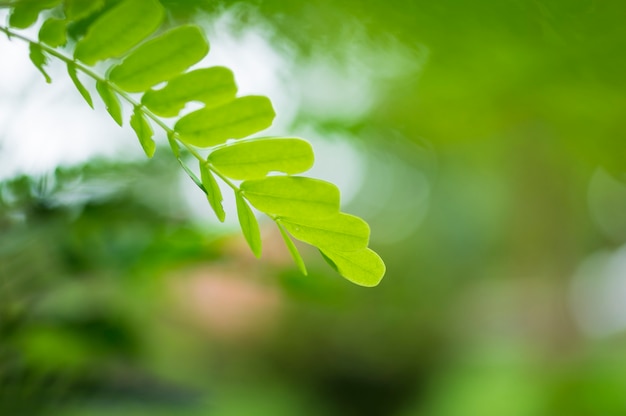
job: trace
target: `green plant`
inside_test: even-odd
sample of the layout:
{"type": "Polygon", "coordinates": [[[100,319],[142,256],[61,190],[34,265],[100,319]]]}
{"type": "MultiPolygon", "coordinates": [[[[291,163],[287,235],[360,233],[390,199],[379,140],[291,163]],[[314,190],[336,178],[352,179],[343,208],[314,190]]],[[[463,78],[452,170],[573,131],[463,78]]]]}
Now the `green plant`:
{"type": "Polygon", "coordinates": [[[79,78],[79,72],[94,81],[96,90],[111,117],[121,126],[124,121],[120,99],[133,106],[130,124],[147,156],[152,157],[156,149],[153,127],[158,127],[166,133],[172,152],[188,175],[207,196],[209,204],[220,221],[224,221],[226,214],[222,206],[222,195],[217,181],[222,180],[235,194],[238,219],[245,238],[256,257],[262,255],[259,226],[250,205],[269,216],[277,225],[294,260],[302,272],[306,274],[305,265],[290,236],[317,247],[326,261],[348,280],[363,286],[376,286],[384,276],[385,266],[379,256],[368,247],[370,230],[368,224],[360,218],[340,212],[340,195],[337,187],[325,181],[299,176],[313,165],[314,157],[310,143],[298,138],[268,137],[249,137],[271,126],[275,114],[270,99],[260,96],[236,97],[237,89],[232,72],[223,66],[188,70],[208,53],[209,46],[201,29],[193,25],[164,28],[165,8],[156,0],[125,0],[118,2],[99,0],[19,0],[1,4],[10,9],[9,25],[0,28],[9,38],[28,42],[32,64],[51,82],[45,68],[49,56],[63,61],[74,84],[87,103],[93,108],[92,96],[79,78]],[[40,28],[38,40],[30,39],[15,30],[33,26],[45,10],[47,16],[40,28]],[[187,151],[199,161],[199,177],[185,163],[180,154],[187,151]],[[178,117],[185,104],[192,101],[204,103],[204,107],[178,117]],[[75,36],[76,42],[70,42],[68,32],[80,25],[85,32],[75,36]],[[92,66],[101,61],[109,63],[103,77],[92,66]],[[179,117],[170,128],[162,119],[179,117]],[[167,81],[165,87],[156,90],[152,87],[167,81]],[[141,100],[134,100],[132,93],[141,94],[141,100]],[[202,155],[198,149],[208,149],[208,155],[202,155]]]}

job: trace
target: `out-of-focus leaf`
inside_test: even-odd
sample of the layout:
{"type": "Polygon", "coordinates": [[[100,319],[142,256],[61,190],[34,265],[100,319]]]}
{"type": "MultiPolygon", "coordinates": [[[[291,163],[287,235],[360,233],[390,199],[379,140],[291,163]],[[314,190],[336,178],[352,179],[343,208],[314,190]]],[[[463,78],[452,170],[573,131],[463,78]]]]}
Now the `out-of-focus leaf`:
{"type": "Polygon", "coordinates": [[[154,113],[163,117],[176,117],[188,102],[197,101],[204,103],[207,108],[219,106],[234,100],[237,90],[232,72],[224,67],[210,67],[196,70],[182,74],[170,80],[166,86],[159,90],[151,90],[145,93],[142,98],[142,103],[154,113]]]}
{"type": "Polygon", "coordinates": [[[339,189],[331,183],[320,180],[303,177],[281,176],[275,176],[262,179],[242,182],[240,189],[253,206],[265,213],[292,218],[319,218],[328,217],[339,213],[340,197],[339,189]]]}
{"type": "Polygon", "coordinates": [[[210,171],[206,163],[201,161],[200,165],[201,179],[206,191],[208,201],[220,222],[224,222],[225,218],[225,212],[222,205],[223,197],[218,184],[214,176],[210,171]]]}
{"type": "Polygon", "coordinates": [[[260,257],[262,248],[260,231],[258,222],[253,212],[246,202],[242,197],[240,193],[235,193],[238,218],[244,236],[255,256],[260,257]]]}
{"type": "Polygon", "coordinates": [[[337,215],[321,219],[314,218],[304,219],[298,219],[280,218],[279,221],[295,238],[313,245],[317,247],[323,247],[330,250],[351,251],[366,248],[369,242],[370,229],[368,225],[365,221],[358,217],[343,213],[337,215]]]}
{"type": "Polygon", "coordinates": [[[87,17],[101,9],[105,4],[105,0],[65,0],[64,5],[64,9],[65,15],[68,20],[73,21],[79,20],[87,17]]]}
{"type": "Polygon", "coordinates": [[[109,75],[109,79],[123,89],[130,92],[141,92],[163,81],[168,81],[202,59],[208,53],[209,47],[203,33],[197,26],[188,25],[175,28],[139,46],[126,57],[122,63],[112,68],[109,75]]]}
{"type": "Polygon", "coordinates": [[[13,27],[22,29],[27,28],[34,24],[36,22],[41,11],[55,7],[62,2],[60,0],[25,0],[17,2],[12,11],[9,20],[9,25],[13,27]]]}
{"type": "Polygon", "coordinates": [[[92,109],[94,108],[93,101],[91,96],[89,92],[84,86],[79,79],[77,75],[76,65],[68,61],[67,67],[68,73],[75,86],[81,95],[92,109]]]}
{"type": "Polygon", "coordinates": [[[98,18],[89,28],[86,35],[76,44],[74,57],[91,66],[101,60],[121,56],[156,30],[160,25],[164,16],[164,9],[157,0],[124,0],[98,18]]]}
{"type": "Polygon", "coordinates": [[[243,138],[269,127],[275,117],[275,113],[269,99],[263,96],[246,96],[234,100],[224,105],[214,108],[204,108],[185,115],[176,124],[174,129],[178,132],[180,139],[185,142],[200,147],[208,147],[223,143],[227,140],[243,138]]]}
{"type": "Polygon", "coordinates": [[[381,258],[375,252],[368,248],[354,251],[337,251],[321,248],[322,253],[335,265],[338,272],[346,279],[358,285],[369,287],[377,286],[385,274],[386,269],[385,265],[381,258]]]}
{"type": "Polygon", "coordinates": [[[58,47],[66,44],[67,40],[66,28],[67,24],[66,20],[62,19],[52,18],[48,18],[43,24],[39,32],[38,36],[40,41],[49,45],[53,47],[58,47]]]}
{"type": "Polygon", "coordinates": [[[122,113],[120,102],[118,97],[105,82],[97,81],[96,84],[96,89],[98,93],[103,101],[105,105],[107,110],[111,116],[118,125],[122,126],[123,122],[122,113]]]}
{"type": "Polygon", "coordinates": [[[35,66],[44,76],[47,83],[51,83],[52,80],[43,67],[47,64],[47,59],[42,50],[40,46],[34,43],[30,43],[29,46],[30,51],[29,56],[30,59],[35,66]]]}
{"type": "Polygon", "coordinates": [[[216,150],[209,155],[208,160],[218,171],[231,178],[241,180],[263,178],[270,172],[275,171],[290,174],[295,174],[303,172],[311,168],[314,161],[314,155],[311,145],[305,140],[294,138],[266,138],[239,142],[216,150]]]}
{"type": "Polygon", "coordinates": [[[154,154],[156,146],[152,137],[154,133],[153,130],[145,116],[141,111],[139,107],[135,107],[135,108],[130,120],[130,125],[136,133],[142,147],[147,156],[151,159],[154,154]]]}
{"type": "Polygon", "coordinates": [[[303,275],[304,273],[305,277],[308,273],[304,262],[296,246],[282,226],[279,223],[278,226],[279,230],[288,250],[290,253],[295,263],[303,275]]]}

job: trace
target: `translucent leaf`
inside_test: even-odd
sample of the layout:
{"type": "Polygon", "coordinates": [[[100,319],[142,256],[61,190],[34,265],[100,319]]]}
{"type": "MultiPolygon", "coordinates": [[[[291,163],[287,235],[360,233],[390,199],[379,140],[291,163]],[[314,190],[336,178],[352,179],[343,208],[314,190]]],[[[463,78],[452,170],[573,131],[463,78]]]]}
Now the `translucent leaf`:
{"type": "Polygon", "coordinates": [[[16,4],[12,10],[9,20],[9,25],[13,27],[22,29],[27,28],[34,24],[36,22],[41,11],[52,8],[61,3],[61,0],[21,0],[23,1],[16,2],[16,4]]]}
{"type": "Polygon", "coordinates": [[[317,218],[328,217],[339,213],[340,192],[338,188],[331,183],[311,178],[286,176],[273,176],[262,179],[246,181],[241,184],[240,189],[253,206],[263,212],[283,217],[298,218],[317,218]]]}
{"type": "Polygon", "coordinates": [[[235,194],[236,200],[237,212],[240,225],[242,229],[245,238],[255,256],[260,257],[262,248],[261,243],[260,229],[256,218],[250,208],[239,192],[235,194]]]}
{"type": "Polygon", "coordinates": [[[234,100],[237,90],[233,75],[229,69],[222,67],[213,67],[200,69],[182,74],[172,80],[163,88],[159,90],[151,90],[145,93],[142,98],[142,103],[154,113],[163,117],[173,117],[178,115],[188,102],[197,101],[204,103],[208,107],[215,107],[234,100]]]}
{"type": "Polygon", "coordinates": [[[96,81],[96,89],[98,93],[103,101],[105,105],[107,110],[111,116],[118,125],[122,126],[123,123],[121,107],[119,99],[114,91],[113,92],[106,83],[101,81],[96,81]]]}
{"type": "Polygon", "coordinates": [[[322,219],[313,218],[305,219],[294,219],[280,218],[279,221],[294,237],[317,247],[322,247],[331,250],[351,251],[366,248],[369,241],[370,230],[368,225],[365,221],[358,217],[343,213],[322,219]]]}
{"type": "Polygon", "coordinates": [[[209,203],[220,222],[224,222],[225,218],[225,212],[222,205],[223,197],[215,178],[205,162],[201,162],[200,165],[201,179],[205,189],[209,203]]]}
{"type": "Polygon", "coordinates": [[[296,246],[282,226],[278,223],[278,227],[285,243],[294,261],[301,272],[303,274],[306,276],[308,273],[304,262],[296,246]]]}
{"type": "Polygon", "coordinates": [[[130,92],[141,92],[163,81],[168,81],[202,59],[208,53],[209,47],[202,31],[196,26],[187,25],[173,29],[139,46],[126,57],[122,63],[112,68],[109,74],[109,79],[123,89],[130,92]]]}
{"type": "Polygon", "coordinates": [[[259,96],[246,96],[234,100],[224,105],[214,108],[204,108],[185,115],[176,124],[174,128],[178,133],[181,140],[187,143],[200,147],[208,147],[223,143],[227,140],[243,138],[262,130],[270,126],[275,116],[271,103],[267,97],[259,96]]]}
{"type": "Polygon", "coordinates": [[[137,135],[141,145],[144,151],[150,159],[154,154],[156,146],[152,137],[154,133],[153,130],[145,116],[141,111],[139,107],[135,107],[133,114],[130,120],[130,125],[137,135]]]}
{"type": "Polygon", "coordinates": [[[275,171],[290,174],[295,174],[303,172],[311,168],[314,161],[314,155],[311,145],[305,140],[294,138],[266,138],[239,142],[216,150],[208,156],[208,160],[215,168],[228,177],[239,180],[263,178],[270,172],[275,171]]]}
{"type": "Polygon", "coordinates": [[[34,43],[30,43],[29,47],[30,51],[29,57],[32,62],[35,66],[44,76],[47,83],[51,83],[52,80],[43,67],[47,64],[47,59],[42,50],[41,47],[34,43]]]}
{"type": "Polygon", "coordinates": [[[386,269],[385,265],[381,258],[373,251],[369,248],[365,248],[360,250],[344,252],[340,251],[335,251],[322,248],[322,254],[336,266],[336,270],[346,279],[358,285],[369,287],[377,286],[385,274],[386,269]]]}
{"type": "Polygon", "coordinates": [[[105,4],[105,0],[65,0],[64,5],[64,9],[65,15],[68,20],[74,21],[82,19],[87,17],[101,9],[105,4]]]}
{"type": "Polygon", "coordinates": [[[100,16],[89,28],[86,34],[76,45],[74,57],[91,66],[101,60],[120,56],[139,43],[159,27],[164,17],[164,9],[157,0],[124,0],[117,5],[100,16]]]}
{"type": "Polygon", "coordinates": [[[72,63],[68,61],[67,67],[68,73],[75,86],[81,95],[92,109],[94,108],[93,101],[91,95],[78,78],[77,73],[76,66],[72,63]]]}
{"type": "Polygon", "coordinates": [[[40,41],[49,45],[53,47],[58,47],[66,44],[67,40],[66,29],[67,23],[64,19],[50,18],[43,23],[38,36],[40,41]]]}

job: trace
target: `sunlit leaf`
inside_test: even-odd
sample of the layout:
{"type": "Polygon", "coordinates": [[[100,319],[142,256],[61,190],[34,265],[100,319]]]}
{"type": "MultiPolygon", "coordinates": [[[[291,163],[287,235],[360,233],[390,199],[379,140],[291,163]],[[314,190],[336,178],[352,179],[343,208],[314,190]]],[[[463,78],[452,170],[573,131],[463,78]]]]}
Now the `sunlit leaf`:
{"type": "Polygon", "coordinates": [[[105,105],[107,110],[111,116],[118,125],[122,126],[123,122],[122,113],[120,102],[118,97],[105,82],[97,81],[96,84],[96,89],[98,93],[103,101],[105,105]]]}
{"type": "Polygon", "coordinates": [[[295,174],[303,172],[311,168],[314,161],[314,155],[311,145],[305,140],[294,138],[264,138],[238,142],[216,150],[209,155],[208,160],[223,174],[231,178],[241,180],[263,178],[270,172],[275,171],[290,174],[295,174]]]}
{"type": "Polygon", "coordinates": [[[109,79],[123,89],[130,92],[141,92],[163,81],[168,81],[202,59],[208,53],[209,47],[203,33],[197,26],[188,25],[175,28],[139,46],[126,57],[122,63],[112,68],[109,74],[109,79]]]}
{"type": "Polygon", "coordinates": [[[105,4],[105,0],[65,0],[64,5],[64,9],[65,15],[68,20],[74,21],[82,19],[87,17],[101,9],[105,4]]]}
{"type": "Polygon", "coordinates": [[[245,238],[255,256],[260,257],[262,248],[260,231],[258,222],[253,212],[246,202],[242,197],[240,193],[235,193],[237,212],[240,225],[245,238]]]}
{"type": "Polygon", "coordinates": [[[98,18],[89,28],[86,35],[76,44],[74,56],[88,65],[92,65],[101,60],[120,56],[139,43],[159,27],[164,17],[164,9],[157,0],[124,0],[98,18]]]}
{"type": "Polygon", "coordinates": [[[301,272],[303,274],[306,276],[308,273],[304,262],[296,246],[282,226],[278,224],[279,229],[282,237],[294,261],[301,272]]]}
{"type": "Polygon", "coordinates": [[[43,23],[38,35],[40,41],[49,45],[53,47],[58,47],[66,44],[67,40],[66,29],[67,23],[64,19],[50,18],[43,23]]]}
{"type": "Polygon", "coordinates": [[[200,165],[201,179],[206,191],[208,201],[220,222],[224,222],[225,218],[225,212],[222,205],[223,197],[219,186],[215,178],[207,166],[206,162],[201,162],[200,165]]]}
{"type": "Polygon", "coordinates": [[[28,28],[36,22],[41,11],[52,8],[61,3],[61,0],[23,0],[16,3],[9,18],[9,25],[21,29],[28,28]]]}
{"type": "Polygon", "coordinates": [[[346,279],[358,285],[369,287],[377,286],[385,274],[386,269],[385,265],[381,258],[375,252],[368,248],[354,251],[337,251],[321,248],[322,253],[335,265],[338,272],[346,279]]]}
{"type": "Polygon", "coordinates": [[[84,86],[78,78],[77,73],[76,66],[72,63],[68,61],[67,67],[68,73],[75,86],[81,95],[92,109],[94,108],[93,101],[91,96],[89,92],[84,86]]]}
{"type": "Polygon", "coordinates": [[[176,123],[175,128],[182,141],[200,147],[207,147],[223,143],[227,140],[243,138],[269,127],[274,119],[275,113],[268,98],[263,96],[246,96],[234,100],[224,105],[214,108],[204,108],[190,113],[183,117],[176,123]]]}
{"type": "Polygon", "coordinates": [[[281,176],[273,176],[262,179],[246,181],[241,184],[240,188],[252,205],[261,211],[270,214],[293,218],[319,218],[332,216],[339,212],[340,194],[338,188],[331,183],[320,180],[303,177],[281,176]]]}
{"type": "Polygon", "coordinates": [[[177,116],[187,103],[194,101],[202,102],[208,107],[215,107],[234,100],[237,90],[232,72],[224,67],[210,67],[196,70],[182,74],[170,80],[166,86],[159,90],[151,90],[145,93],[141,102],[154,113],[163,117],[172,117],[177,116]]]}
{"type": "Polygon", "coordinates": [[[370,230],[368,225],[365,221],[358,217],[343,213],[320,219],[316,218],[300,219],[296,219],[280,218],[279,221],[294,237],[317,247],[323,247],[330,250],[335,250],[348,251],[361,249],[367,247],[369,240],[370,230]]]}
{"type": "Polygon", "coordinates": [[[44,76],[47,83],[51,83],[52,80],[43,67],[47,64],[47,59],[42,50],[40,46],[34,43],[30,43],[29,48],[30,51],[29,56],[30,59],[35,66],[44,76]]]}
{"type": "Polygon", "coordinates": [[[135,108],[130,120],[130,125],[137,135],[141,145],[144,151],[150,159],[154,154],[156,146],[152,137],[154,133],[153,130],[145,116],[138,106],[135,108]]]}

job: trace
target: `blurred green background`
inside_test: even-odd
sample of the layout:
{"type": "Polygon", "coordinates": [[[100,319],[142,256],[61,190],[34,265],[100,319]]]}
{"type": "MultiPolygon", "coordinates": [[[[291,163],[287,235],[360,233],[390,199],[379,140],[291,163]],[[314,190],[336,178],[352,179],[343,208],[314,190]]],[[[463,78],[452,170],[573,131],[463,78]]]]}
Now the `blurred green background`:
{"type": "Polygon", "coordinates": [[[0,185],[0,415],[185,415],[612,416],[626,415],[626,41],[626,3],[622,0],[426,0],[192,1],[162,0],[177,21],[195,20],[219,35],[217,20],[227,14],[232,37],[255,32],[291,63],[290,77],[281,88],[297,109],[288,129],[329,138],[330,149],[349,145],[359,177],[345,210],[363,216],[372,225],[372,247],[384,257],[389,271],[379,287],[365,290],[340,279],[312,250],[303,249],[310,276],[299,275],[271,224],[264,228],[264,256],[254,260],[240,234],[196,219],[180,201],[185,192],[176,161],[163,150],[152,160],[137,162],[96,158],[82,165],[60,166],[51,173],[6,178],[0,185]]]}

